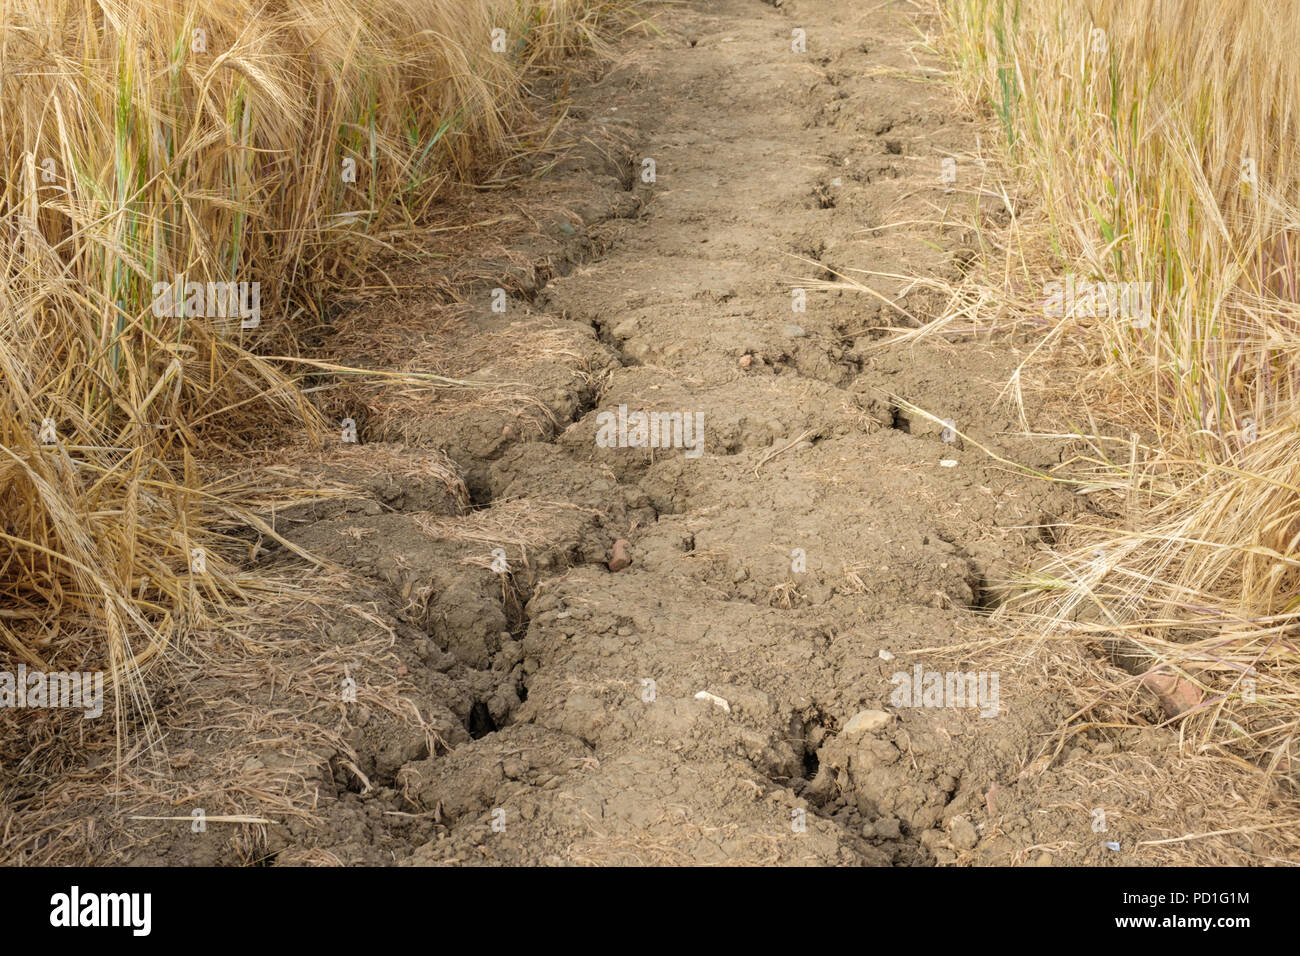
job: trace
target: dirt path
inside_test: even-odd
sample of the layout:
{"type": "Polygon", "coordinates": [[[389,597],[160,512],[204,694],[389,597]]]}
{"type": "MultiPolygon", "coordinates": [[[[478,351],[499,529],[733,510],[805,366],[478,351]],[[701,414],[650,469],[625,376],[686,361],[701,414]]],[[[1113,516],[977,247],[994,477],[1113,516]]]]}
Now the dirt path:
{"type": "MultiPolygon", "coordinates": [[[[656,16],[665,36],[624,41],[618,68],[576,91],[553,167],[528,184],[478,197],[474,227],[441,239],[457,265],[408,274],[400,291],[345,304],[328,345],[344,360],[512,384],[476,395],[348,390],[335,397],[337,416],[355,419],[361,441],[326,453],[322,475],[370,474],[360,499],[277,518],[290,538],[348,570],[338,597],[348,611],[301,622],[300,664],[263,668],[275,705],[336,726],[346,747],[317,740],[292,752],[285,733],[251,719],[225,734],[174,731],[170,740],[267,776],[229,806],[249,813],[249,795],[276,793],[306,815],[285,814],[250,855],[286,862],[747,863],[1120,862],[1103,840],[1132,841],[1124,812],[1116,812],[1105,835],[1092,830],[1094,806],[1115,806],[1099,763],[1115,746],[1080,736],[1060,755],[1051,737],[1068,706],[991,651],[981,607],[996,566],[1023,564],[1050,525],[1077,508],[1074,497],[1009,473],[964,440],[890,402],[895,395],[953,421],[961,434],[1032,466],[1056,462],[1059,451],[1005,438],[1018,424],[994,400],[1017,358],[1011,345],[941,344],[880,349],[876,325],[928,320],[943,303],[904,280],[868,277],[911,318],[866,293],[816,288],[829,270],[955,275],[968,237],[938,221],[955,198],[940,179],[942,157],[969,149],[973,135],[909,25],[883,3],[716,1],[666,7],[656,16]],[[621,407],[702,422],[701,447],[617,447],[621,407]],[[898,706],[896,674],[973,674],[980,705],[898,706]],[[345,667],[360,687],[358,703],[326,701],[345,667]],[[623,538],[631,564],[614,572],[607,563],[623,538]]],[[[171,837],[143,841],[137,861],[231,859],[229,843],[206,853],[171,837]]],[[[218,701],[232,685],[209,673],[194,682],[194,699],[218,701]]]]}
{"type": "MultiPolygon", "coordinates": [[[[1064,507],[1043,485],[1016,480],[922,420],[906,421],[885,399],[892,392],[958,421],[963,432],[988,442],[1012,422],[992,414],[993,384],[1015,359],[978,349],[871,351],[870,327],[899,317],[867,295],[811,289],[826,267],[912,274],[951,267],[951,257],[919,240],[953,241],[937,228],[865,232],[893,221],[937,218],[940,157],[964,144],[944,88],[928,81],[906,24],[885,8],[801,1],[778,9],[749,0],[726,0],[664,12],[669,41],[638,45],[623,66],[576,100],[587,130],[620,130],[620,175],[645,205],[598,257],[535,291],[530,318],[592,328],[615,362],[594,358],[596,393],[565,415],[550,441],[514,443],[481,456],[453,448],[478,500],[561,502],[599,518],[573,531],[562,571],[541,566],[527,606],[524,639],[485,656],[522,658],[521,697],[488,708],[496,731],[400,770],[397,784],[423,808],[440,807],[458,823],[414,853],[413,861],[922,863],[984,848],[983,859],[1008,859],[1038,842],[1023,814],[994,825],[987,793],[996,784],[1006,793],[1062,713],[1052,700],[1027,700],[1009,673],[986,708],[891,708],[892,674],[913,669],[988,673],[978,654],[934,660],[919,651],[978,639],[979,622],[962,608],[982,603],[985,571],[997,559],[1017,560],[1064,507]],[[623,407],[702,421],[703,450],[612,448],[599,416],[623,407]],[[603,563],[617,537],[630,541],[631,566],[612,574],[603,563]],[[806,311],[795,312],[795,287],[806,287],[806,311]],[[1024,829],[1017,839],[996,838],[993,829],[1024,829]],[[800,28],[808,50],[791,48],[800,28]]],[[[896,281],[870,281],[919,318],[936,304],[896,281]]],[[[598,175],[598,151],[570,171],[598,175]]],[[[452,645],[471,662],[480,651],[452,645]]]]}

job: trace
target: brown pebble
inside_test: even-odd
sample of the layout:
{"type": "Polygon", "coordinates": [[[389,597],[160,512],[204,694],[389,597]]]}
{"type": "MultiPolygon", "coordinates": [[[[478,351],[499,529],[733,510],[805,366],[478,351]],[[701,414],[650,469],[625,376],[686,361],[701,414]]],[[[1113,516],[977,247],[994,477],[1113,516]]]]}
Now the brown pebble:
{"type": "Polygon", "coordinates": [[[745,354],[740,358],[739,363],[742,368],[749,368],[751,365],[753,360],[753,356],[749,354],[745,354]]]}
{"type": "Polygon", "coordinates": [[[1144,675],[1141,680],[1142,686],[1153,693],[1159,698],[1167,717],[1174,718],[1194,709],[1202,702],[1203,694],[1200,688],[1193,682],[1176,674],[1155,672],[1144,675]]]}
{"type": "Polygon", "coordinates": [[[611,557],[607,564],[607,566],[611,572],[617,572],[627,567],[632,563],[628,551],[629,542],[625,539],[621,538],[614,542],[611,553],[611,557]]]}
{"type": "Polygon", "coordinates": [[[986,811],[991,818],[996,815],[996,799],[1001,787],[995,782],[989,789],[986,795],[986,811]]]}

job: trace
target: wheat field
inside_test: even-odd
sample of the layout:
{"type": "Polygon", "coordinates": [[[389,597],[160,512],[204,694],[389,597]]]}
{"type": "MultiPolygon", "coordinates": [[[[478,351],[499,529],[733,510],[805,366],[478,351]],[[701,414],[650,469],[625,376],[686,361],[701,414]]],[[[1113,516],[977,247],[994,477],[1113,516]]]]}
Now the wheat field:
{"type": "Polygon", "coordinates": [[[407,0],[248,2],[17,0],[0,13],[0,218],[7,236],[0,286],[0,630],[11,658],[46,671],[103,669],[110,683],[124,683],[197,627],[211,623],[259,582],[230,561],[231,529],[259,525],[248,507],[256,487],[204,466],[211,457],[253,451],[286,430],[318,431],[321,417],[305,396],[297,333],[317,319],[330,294],[362,280],[371,254],[430,224],[430,207],[448,184],[486,177],[545,131],[526,103],[525,77],[562,56],[599,44],[595,28],[613,6],[596,0],[407,0]]]}
{"type": "Polygon", "coordinates": [[[1300,403],[1300,216],[1300,63],[1294,56],[1300,24],[1288,2],[1209,0],[1037,0],[954,0],[943,7],[946,40],[970,103],[987,112],[999,134],[994,152],[1011,166],[1017,186],[1031,199],[1008,244],[989,248],[990,268],[977,280],[989,294],[983,308],[990,323],[1010,313],[1042,334],[1036,352],[1051,392],[1070,408],[1080,451],[1067,470],[1080,489],[1122,517],[1071,528],[1049,561],[1015,586],[1006,614],[1026,615],[1030,633],[1103,639],[1146,686],[1162,694],[1192,749],[1288,774],[1294,767],[1300,686],[1294,633],[1300,611],[1300,460],[1296,456],[1300,403]],[[1061,300],[1060,290],[1082,282],[1132,284],[1149,299],[1140,311],[1061,300]]]}

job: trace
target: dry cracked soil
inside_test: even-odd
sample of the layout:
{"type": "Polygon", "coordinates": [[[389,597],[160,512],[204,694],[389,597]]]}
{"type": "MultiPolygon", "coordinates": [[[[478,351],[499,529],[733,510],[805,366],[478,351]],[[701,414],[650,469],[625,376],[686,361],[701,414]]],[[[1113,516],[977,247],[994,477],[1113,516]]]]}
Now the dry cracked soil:
{"type": "MultiPolygon", "coordinates": [[[[1119,745],[1079,734],[1062,753],[1054,734],[1071,711],[1032,667],[1012,668],[986,613],[998,574],[1029,562],[1052,524],[1078,514],[1079,498],[1003,466],[975,445],[1035,468],[1058,463],[1061,448],[1028,440],[998,391],[1023,356],[1016,341],[887,343],[882,327],[925,323],[944,302],[910,275],[958,276],[972,240],[940,175],[942,158],[968,149],[975,132],[914,27],[889,5],[806,0],[693,0],[655,10],[656,33],[625,35],[613,59],[573,86],[557,137],[509,188],[465,193],[453,219],[464,227],[430,237],[430,254],[397,285],[341,302],[317,347],[345,362],[394,371],[420,369],[482,384],[479,390],[348,386],[329,392],[330,414],[356,422],[358,442],[284,459],[325,481],[353,480],[353,493],[272,516],[284,538],[333,565],[329,607],[303,607],[257,637],[252,671],[196,666],[179,692],[156,702],[179,786],[136,813],[260,813],[266,826],[209,825],[204,836],[167,821],[100,828],[87,845],[98,862],[425,864],[756,864],[1113,863],[1104,841],[1132,842],[1121,813],[1101,835],[1090,811],[1108,798],[1084,768],[1119,745]],[[635,447],[637,412],[679,413],[698,428],[671,447],[635,447]],[[917,674],[974,674],[979,700],[896,696],[917,674]],[[956,430],[900,408],[897,398],[953,421],[956,430]],[[834,281],[838,275],[869,281],[877,296],[834,281]],[[617,440],[622,405],[632,446],[617,440]]],[[[308,568],[291,550],[266,543],[257,560],[270,571],[308,568]]]]}

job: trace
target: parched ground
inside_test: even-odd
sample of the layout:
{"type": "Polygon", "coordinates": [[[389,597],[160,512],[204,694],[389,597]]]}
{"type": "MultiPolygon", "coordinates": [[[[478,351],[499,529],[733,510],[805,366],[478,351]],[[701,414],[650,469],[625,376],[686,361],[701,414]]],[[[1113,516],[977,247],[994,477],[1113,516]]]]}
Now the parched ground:
{"type": "MultiPolygon", "coordinates": [[[[942,181],[942,158],[967,156],[979,128],[962,114],[918,30],[885,2],[699,0],[654,11],[662,35],[628,36],[611,68],[576,87],[552,151],[530,161],[531,175],[507,190],[467,195],[418,266],[401,265],[397,287],[344,301],[318,349],[341,362],[476,381],[478,389],[350,386],[327,393],[331,415],[356,421],[359,441],[312,453],[286,448],[268,467],[353,487],[329,503],[274,514],[276,530],[332,566],[324,572],[266,540],[258,567],[306,590],[283,595],[246,633],[187,656],[157,705],[170,763],[134,772],[153,789],[90,807],[72,784],[17,803],[6,824],[10,859],[148,863],[541,864],[1125,864],[1206,860],[1172,837],[1229,827],[1261,797],[1229,788],[1215,807],[1193,807],[1201,764],[1178,764],[1170,729],[1064,725],[1077,706],[1044,655],[1014,644],[983,614],[1004,571],[1030,563],[1053,524],[1079,516],[1087,501],[1000,464],[975,445],[1036,469],[1059,463],[1062,447],[1013,437],[1023,425],[997,396],[1027,348],[1012,340],[886,344],[882,326],[926,323],[945,301],[907,276],[957,277],[970,254],[971,191],[942,181]],[[703,452],[600,446],[597,415],[620,408],[702,415],[703,452]],[[893,675],[921,671],[997,674],[997,707],[895,706],[893,675]],[[269,820],[189,827],[192,809],[269,820]],[[954,423],[957,434],[896,404],[899,398],[954,423]],[[880,294],[824,285],[840,274],[866,283],[880,294]]],[[[1264,832],[1219,841],[1210,858],[1226,863],[1283,856],[1264,832]]],[[[69,774],[103,775],[112,755],[103,749],[69,774]]]]}

